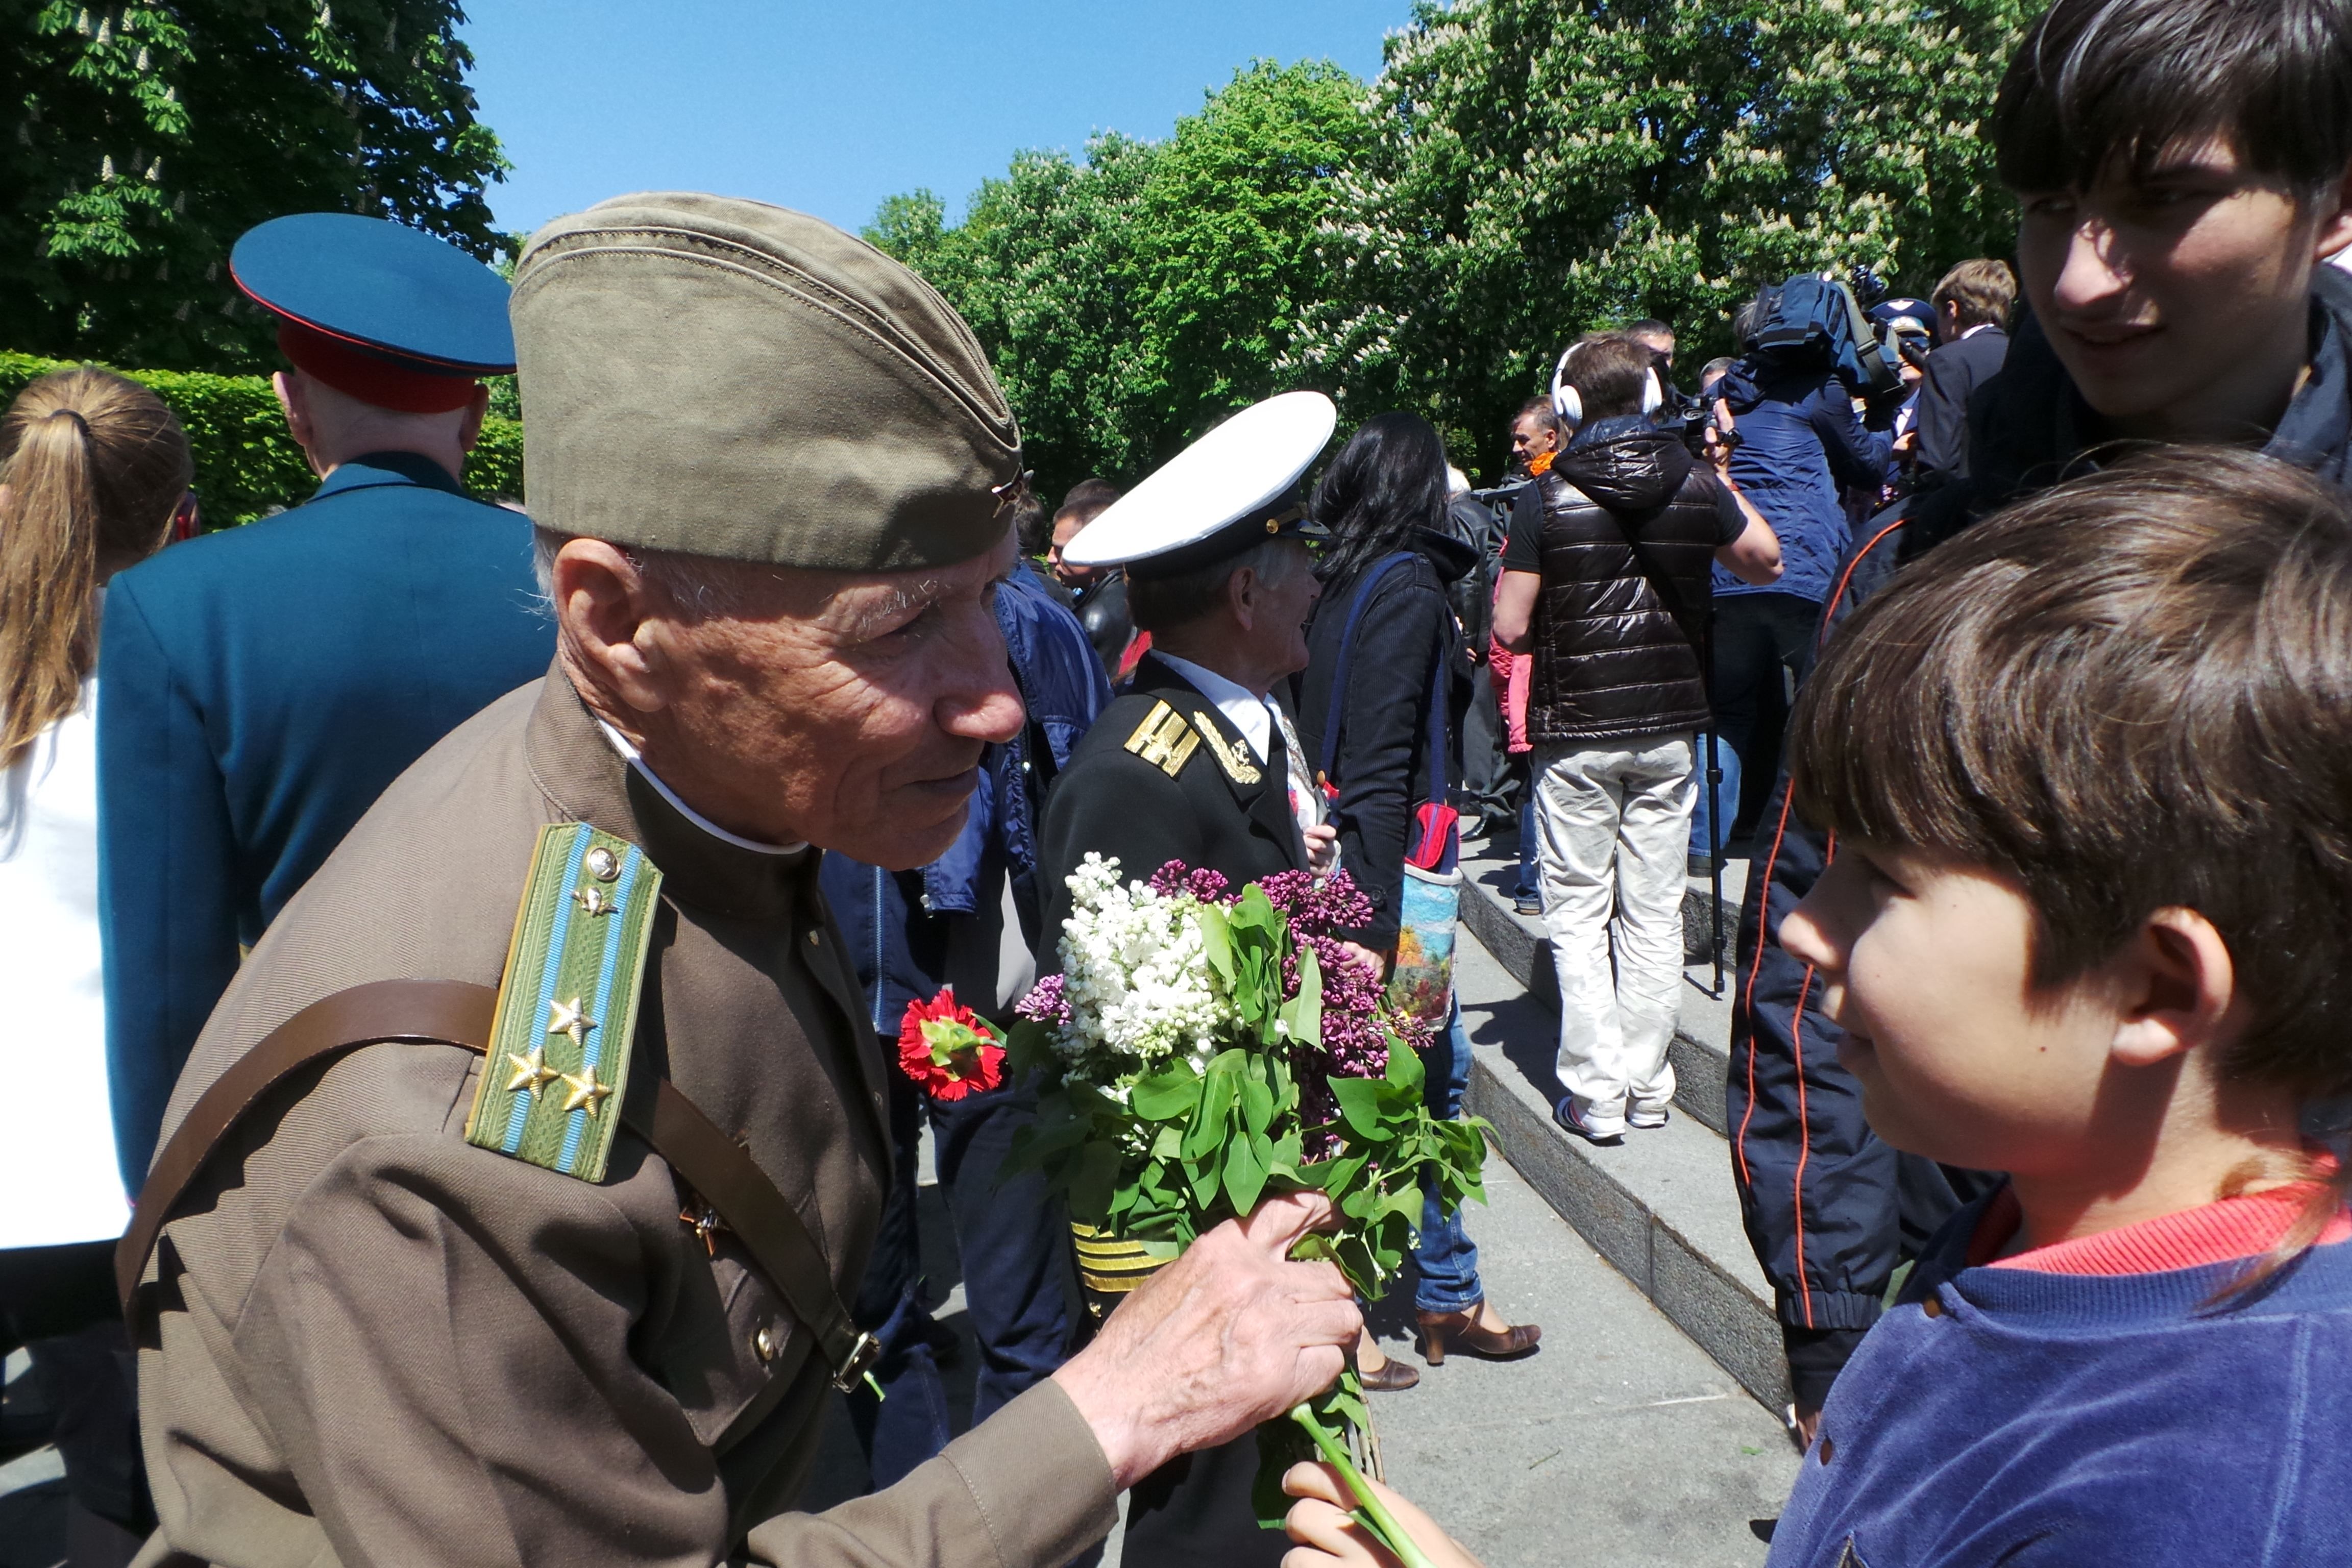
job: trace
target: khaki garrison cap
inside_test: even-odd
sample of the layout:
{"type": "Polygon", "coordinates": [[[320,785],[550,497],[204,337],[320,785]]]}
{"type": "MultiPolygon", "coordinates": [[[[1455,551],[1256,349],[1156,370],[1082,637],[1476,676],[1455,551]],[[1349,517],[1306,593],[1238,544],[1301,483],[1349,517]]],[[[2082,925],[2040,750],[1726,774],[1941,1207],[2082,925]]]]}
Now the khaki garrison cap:
{"type": "Polygon", "coordinates": [[[636,547],[810,568],[886,571],[944,565],[975,556],[1003,541],[1011,510],[998,491],[1021,474],[1019,428],[977,341],[955,311],[913,272],[861,241],[803,214],[753,202],[688,193],[623,195],[550,224],[531,238],[516,269],[511,310],[524,417],[529,511],[542,527],[636,547]]]}

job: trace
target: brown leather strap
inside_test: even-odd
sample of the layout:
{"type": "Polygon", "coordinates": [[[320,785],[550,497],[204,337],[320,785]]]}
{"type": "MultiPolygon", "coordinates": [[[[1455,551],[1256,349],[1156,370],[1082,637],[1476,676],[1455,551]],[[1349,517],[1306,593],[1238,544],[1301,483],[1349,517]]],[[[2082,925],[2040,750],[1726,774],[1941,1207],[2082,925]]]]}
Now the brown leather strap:
{"type": "MultiPolygon", "coordinates": [[[[370,983],[332,994],[299,1011],[238,1059],[198,1099],[153,1163],[115,1257],[118,1290],[127,1321],[134,1321],[133,1300],[148,1258],[180,1197],[236,1122],[284,1077],[308,1063],[358,1046],[379,1043],[446,1044],[485,1054],[492,1033],[498,994],[488,986],[450,981],[396,980],[370,983]]],[[[633,1097],[624,1119],[718,1214],[813,1334],[838,1387],[849,1387],[879,1354],[872,1336],[859,1332],[832,1286],[829,1267],[794,1207],[747,1153],[669,1081],[661,1079],[646,1112],[633,1097]]]]}
{"type": "Polygon", "coordinates": [[[358,1044],[383,1041],[450,1044],[487,1052],[496,1005],[496,991],[481,985],[443,981],[392,980],[362,984],[331,994],[299,1010],[235,1062],[197,1100],[152,1163],[115,1258],[118,1291],[129,1320],[133,1295],[161,1232],[177,1201],[227,1132],[279,1079],[311,1060],[358,1044]]]}
{"type": "Polygon", "coordinates": [[[830,1268],[794,1207],[740,1144],[733,1141],[667,1079],[657,1080],[647,1123],[641,1123],[633,1101],[625,1121],[722,1217],[787,1303],[793,1315],[814,1334],[835,1386],[846,1392],[879,1356],[879,1342],[859,1331],[831,1283],[830,1268]]]}

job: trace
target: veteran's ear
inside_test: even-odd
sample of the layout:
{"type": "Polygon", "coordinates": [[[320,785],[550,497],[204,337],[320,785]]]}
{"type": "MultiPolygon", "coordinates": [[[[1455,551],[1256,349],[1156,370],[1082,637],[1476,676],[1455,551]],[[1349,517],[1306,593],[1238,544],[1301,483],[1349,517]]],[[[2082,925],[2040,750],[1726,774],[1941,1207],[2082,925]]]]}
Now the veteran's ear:
{"type": "Polygon", "coordinates": [[[575,675],[609,700],[643,714],[661,710],[671,702],[666,599],[646,576],[640,563],[619,547],[601,539],[576,537],[565,542],[552,562],[551,594],[563,660],[575,675]]]}

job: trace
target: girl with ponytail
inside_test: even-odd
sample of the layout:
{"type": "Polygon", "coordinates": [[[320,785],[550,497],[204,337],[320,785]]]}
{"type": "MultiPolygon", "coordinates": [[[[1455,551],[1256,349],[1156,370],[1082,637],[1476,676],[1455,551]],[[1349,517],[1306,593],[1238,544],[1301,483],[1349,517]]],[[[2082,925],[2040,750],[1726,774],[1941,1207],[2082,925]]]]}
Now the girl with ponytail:
{"type": "Polygon", "coordinates": [[[68,1496],[76,1508],[136,1534],[153,1523],[136,1447],[128,1342],[113,1299],[110,1254],[129,1216],[110,1111],[98,905],[95,668],[101,593],[108,577],[159,549],[192,474],[188,446],[177,420],[152,392],[118,375],[87,367],[55,373],[27,384],[0,419],[0,990],[9,1012],[0,1034],[0,1074],[16,1113],[0,1145],[0,1342],[25,1344],[55,1407],[68,1496]]]}
{"type": "Polygon", "coordinates": [[[81,705],[81,688],[95,664],[100,589],[111,574],[159,549],[193,473],[187,443],[175,416],[152,392],[127,379],[90,366],[44,375],[25,387],[0,422],[0,770],[14,770],[36,740],[81,705]]]}

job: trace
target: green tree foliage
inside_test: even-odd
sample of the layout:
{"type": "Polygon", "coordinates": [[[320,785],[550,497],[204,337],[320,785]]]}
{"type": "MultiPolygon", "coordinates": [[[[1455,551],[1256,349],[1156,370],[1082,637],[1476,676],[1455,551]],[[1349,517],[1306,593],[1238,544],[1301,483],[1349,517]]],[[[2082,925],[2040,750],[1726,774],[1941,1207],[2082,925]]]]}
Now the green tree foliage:
{"type": "Polygon", "coordinates": [[[1050,496],[1089,472],[1132,479],[1230,409],[1295,384],[1282,369],[1303,314],[1320,295],[1319,234],[1331,218],[1337,173],[1370,149],[1371,126],[1356,106],[1363,89],[1348,73],[1321,61],[1285,67],[1260,61],[1241,71],[1161,143],[1098,134],[1078,162],[1061,153],[1024,153],[973,196],[961,224],[947,226],[944,202],[925,191],[885,202],[866,237],[929,278],[965,316],[988,349],[1020,416],[1041,491],[1050,496]]]}
{"type": "Polygon", "coordinates": [[[269,321],[237,298],[226,269],[230,245],[247,226],[285,213],[331,209],[392,216],[445,237],[487,259],[499,250],[483,191],[507,166],[463,79],[472,57],[455,33],[464,16],[456,0],[198,0],[84,5],[66,0],[0,0],[0,344],[43,353],[177,367],[260,369],[268,363],[269,321]]]}
{"type": "Polygon", "coordinates": [[[1507,416],[1542,385],[1559,349],[1584,330],[1654,314],[1676,323],[1691,360],[1728,346],[1728,311],[1759,285],[1801,270],[1867,265],[1922,293],[1951,260],[2008,251],[2012,220],[1978,130],[2030,7],[2015,0],[1421,0],[1413,24],[1389,38],[1384,74],[1367,89],[1328,64],[1252,65],[1158,144],[1099,135],[1079,163],[1059,153],[1024,153],[974,196],[960,226],[928,191],[886,202],[868,236],[930,278],[973,323],[1013,399],[1046,491],[1089,470],[1130,479],[1234,405],[1295,385],[1331,390],[1352,417],[1404,406],[1435,419],[1465,468],[1494,471],[1507,416]]]}
{"type": "MultiPolygon", "coordinates": [[[[308,500],[319,483],[290,436],[268,377],[131,369],[121,373],[153,390],[179,418],[190,442],[204,522],[208,529],[230,527],[308,500]]],[[[522,494],[522,434],[519,422],[492,416],[467,461],[465,478],[469,490],[482,500],[520,499],[522,494]]],[[[5,407],[31,380],[70,364],[25,354],[0,352],[0,407],[5,407]]]]}
{"type": "Polygon", "coordinates": [[[1541,388],[1559,349],[1586,329],[1653,314],[1675,322],[1692,356],[1728,347],[1728,311],[1759,285],[1799,270],[1870,264],[1923,293],[1951,260],[2009,251],[2013,223],[1978,130],[2028,12],[2023,0],[1467,0],[1450,5],[1421,0],[1413,25],[1389,39],[1385,69],[1364,107],[1378,126],[1371,153],[1344,174],[1328,237],[1326,292],[1290,367],[1343,388],[1353,413],[1415,406],[1447,428],[1456,449],[1498,463],[1500,433],[1515,405],[1541,388]]]}

